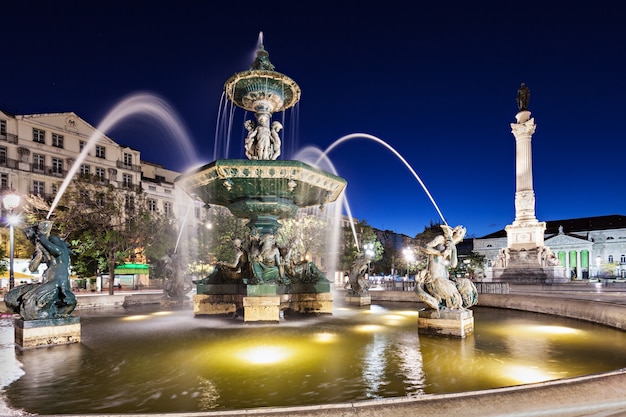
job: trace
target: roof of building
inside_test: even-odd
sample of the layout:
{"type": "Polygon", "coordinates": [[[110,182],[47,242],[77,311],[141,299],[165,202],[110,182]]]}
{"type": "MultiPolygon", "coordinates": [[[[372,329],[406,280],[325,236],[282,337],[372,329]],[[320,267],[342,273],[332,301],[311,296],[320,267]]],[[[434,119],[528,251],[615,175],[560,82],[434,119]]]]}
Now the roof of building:
{"type": "MultiPolygon", "coordinates": [[[[593,231],[626,228],[626,215],[614,215],[600,216],[580,218],[546,221],[546,226],[545,235],[558,234],[560,225],[565,233],[569,233],[593,231]]],[[[506,230],[502,229],[498,231],[482,237],[479,239],[496,238],[501,238],[507,236],[506,230]]]]}

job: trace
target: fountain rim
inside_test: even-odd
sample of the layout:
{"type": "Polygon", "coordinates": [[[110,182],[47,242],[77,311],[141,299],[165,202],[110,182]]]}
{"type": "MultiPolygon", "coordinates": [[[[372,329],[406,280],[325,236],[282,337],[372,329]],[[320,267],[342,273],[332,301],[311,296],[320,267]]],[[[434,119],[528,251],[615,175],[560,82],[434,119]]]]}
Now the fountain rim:
{"type": "Polygon", "coordinates": [[[271,82],[280,83],[285,90],[289,90],[293,93],[288,97],[283,96],[283,102],[279,108],[272,109],[272,113],[286,110],[294,106],[300,100],[301,90],[297,83],[290,77],[280,72],[268,70],[256,70],[250,69],[233,74],[224,84],[224,92],[229,100],[245,110],[256,112],[257,109],[244,105],[240,100],[235,97],[235,93],[238,89],[238,85],[242,80],[259,79],[271,80],[271,82]]]}

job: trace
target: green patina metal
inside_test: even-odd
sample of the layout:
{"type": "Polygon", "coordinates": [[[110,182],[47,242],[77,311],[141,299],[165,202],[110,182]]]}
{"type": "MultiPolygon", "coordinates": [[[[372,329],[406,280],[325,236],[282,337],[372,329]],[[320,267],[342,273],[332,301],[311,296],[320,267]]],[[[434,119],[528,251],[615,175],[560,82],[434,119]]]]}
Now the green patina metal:
{"type": "Polygon", "coordinates": [[[248,220],[249,233],[245,239],[237,239],[237,260],[235,265],[220,261],[211,275],[196,282],[198,294],[215,295],[212,302],[219,303],[219,296],[223,296],[224,302],[232,302],[229,296],[245,294],[248,298],[289,294],[316,294],[330,292],[330,283],[319,269],[311,262],[302,263],[300,258],[292,254],[297,253],[298,243],[294,241],[279,249],[273,236],[281,226],[279,220],[295,217],[299,208],[322,207],[337,200],[346,187],[346,180],[300,161],[280,160],[282,139],[279,134],[283,124],[270,121],[273,113],[293,107],[300,99],[300,88],[291,78],[275,71],[267,52],[261,45],[249,70],[236,73],[227,80],[224,86],[224,93],[233,104],[255,114],[256,121],[246,119],[244,126],[248,132],[244,142],[245,153],[249,160],[220,159],[183,174],[176,179],[176,184],[193,198],[206,204],[226,207],[236,217],[248,220]]]}

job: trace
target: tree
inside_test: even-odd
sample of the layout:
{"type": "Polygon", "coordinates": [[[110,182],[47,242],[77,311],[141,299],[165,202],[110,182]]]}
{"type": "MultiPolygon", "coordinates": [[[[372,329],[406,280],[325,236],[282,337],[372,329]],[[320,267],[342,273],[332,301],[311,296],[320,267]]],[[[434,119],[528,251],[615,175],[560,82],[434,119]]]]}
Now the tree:
{"type": "Polygon", "coordinates": [[[371,258],[370,262],[376,262],[382,259],[384,251],[382,244],[378,241],[374,229],[365,221],[359,221],[354,226],[354,231],[351,226],[344,227],[342,236],[343,250],[340,256],[339,268],[346,272],[350,271],[352,264],[356,259],[358,254],[364,251],[365,244],[374,244],[374,251],[375,255],[371,258]],[[356,239],[358,242],[358,247],[354,234],[356,230],[356,239]]]}
{"type": "Polygon", "coordinates": [[[116,188],[111,185],[102,185],[98,177],[78,175],[66,190],[54,215],[54,225],[61,235],[71,242],[74,253],[72,263],[77,273],[86,276],[91,276],[106,270],[110,278],[108,291],[110,295],[114,295],[114,284],[115,268],[127,259],[142,255],[143,250],[153,242],[155,227],[140,187],[133,186],[116,188]]]}

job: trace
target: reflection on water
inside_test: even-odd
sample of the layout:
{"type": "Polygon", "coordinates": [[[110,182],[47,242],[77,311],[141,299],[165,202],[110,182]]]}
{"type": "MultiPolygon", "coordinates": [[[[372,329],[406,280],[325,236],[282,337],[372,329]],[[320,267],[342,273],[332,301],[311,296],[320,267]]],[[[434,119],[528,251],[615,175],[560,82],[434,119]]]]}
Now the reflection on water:
{"type": "MultiPolygon", "coordinates": [[[[336,308],[333,316],[294,318],[289,316],[278,325],[246,324],[231,319],[194,318],[191,311],[160,312],[140,310],[81,311],[82,344],[16,352],[25,373],[5,389],[10,406],[40,414],[53,414],[183,412],[331,403],[486,389],[595,373],[626,367],[626,333],[594,324],[526,312],[475,307],[475,333],[464,340],[417,334],[417,311],[408,309],[406,304],[391,303],[363,308],[336,308]]],[[[12,349],[2,349],[1,355],[14,354],[12,349]]]]}

